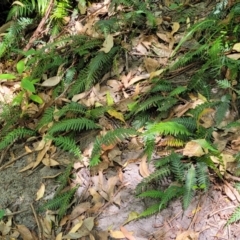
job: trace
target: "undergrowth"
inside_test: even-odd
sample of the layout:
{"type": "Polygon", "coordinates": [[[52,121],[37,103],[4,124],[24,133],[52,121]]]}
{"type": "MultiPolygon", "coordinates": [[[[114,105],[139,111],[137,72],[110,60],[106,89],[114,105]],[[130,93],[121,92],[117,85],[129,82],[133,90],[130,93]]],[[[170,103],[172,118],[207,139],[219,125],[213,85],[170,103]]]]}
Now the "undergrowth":
{"type": "MultiPolygon", "coordinates": [[[[236,118],[226,123],[226,116],[238,104],[240,91],[238,82],[239,76],[239,60],[229,58],[227,54],[232,48],[234,43],[239,42],[240,30],[239,24],[240,4],[238,3],[227,10],[218,6],[206,19],[199,22],[190,27],[171,55],[173,62],[164,76],[152,78],[149,92],[139,95],[130,106],[125,118],[131,123],[131,127],[123,127],[114,129],[95,139],[89,166],[94,166],[100,163],[102,146],[114,144],[133,136],[141,138],[144,144],[144,152],[150,162],[157,147],[166,152],[166,156],[154,161],[155,171],[146,178],[137,186],[136,191],[138,197],[155,199],[156,203],[145,210],[139,217],[146,217],[164,209],[172,199],[182,197],[184,210],[188,207],[197,191],[207,191],[210,186],[209,171],[214,172],[220,179],[224,177],[212,159],[218,159],[219,165],[223,164],[221,152],[213,141],[213,134],[216,129],[223,131],[238,123],[236,118]],[[179,86],[169,80],[167,73],[195,62],[201,66],[184,86],[179,86]],[[183,44],[192,38],[196,39],[198,47],[175,59],[183,44]],[[176,151],[189,145],[197,147],[200,153],[191,155],[185,152],[177,154],[176,151]],[[188,103],[192,107],[186,108],[179,117],[174,111],[179,105],[184,107],[188,103]],[[204,123],[203,117],[211,111],[211,124],[204,123]]],[[[4,106],[0,117],[2,128],[0,139],[0,150],[4,149],[20,138],[36,135],[47,140],[52,140],[55,145],[81,159],[81,152],[75,136],[83,131],[98,130],[102,129],[98,123],[99,118],[108,112],[111,106],[94,106],[88,107],[71,100],[76,95],[82,93],[99,83],[103,76],[111,70],[118,57],[123,55],[126,50],[121,47],[122,37],[116,38],[114,45],[109,52],[100,51],[107,35],[130,29],[132,36],[140,36],[136,33],[146,28],[154,32],[157,28],[156,19],[152,12],[154,1],[123,0],[111,2],[111,8],[117,12],[108,18],[99,20],[95,25],[96,30],[100,33],[100,38],[95,38],[85,35],[73,35],[65,34],[51,41],[36,42],[36,47],[40,42],[41,48],[33,48],[26,52],[21,50],[24,45],[20,36],[36,19],[33,15],[43,16],[47,7],[47,1],[31,1],[25,0],[20,4],[14,4],[8,18],[15,20],[2,39],[0,46],[0,56],[7,59],[13,52],[25,59],[26,72],[30,72],[31,78],[29,82],[37,89],[37,93],[42,93],[42,78],[44,74],[48,78],[60,77],[61,81],[49,92],[53,100],[42,111],[33,125],[24,124],[33,116],[23,109],[21,104],[29,105],[32,103],[27,91],[19,90],[23,101],[16,106],[4,106]],[[66,98],[61,103],[61,97],[66,98]],[[8,121],[9,115],[13,117],[8,121]]],[[[54,36],[61,31],[64,23],[64,18],[72,7],[69,0],[62,0],[55,2],[47,23],[48,28],[54,36]]],[[[44,208],[58,209],[60,218],[64,215],[75,192],[75,188],[69,191],[63,192],[70,174],[69,167],[53,200],[47,203],[44,208]]],[[[232,223],[240,219],[240,211],[238,207],[227,223],[232,223]]]]}

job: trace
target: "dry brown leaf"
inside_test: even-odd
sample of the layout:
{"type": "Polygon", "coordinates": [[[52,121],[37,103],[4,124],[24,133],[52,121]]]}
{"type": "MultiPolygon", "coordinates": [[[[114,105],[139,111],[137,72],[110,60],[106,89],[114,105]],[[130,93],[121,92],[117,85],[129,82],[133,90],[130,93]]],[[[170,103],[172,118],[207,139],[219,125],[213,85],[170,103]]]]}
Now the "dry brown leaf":
{"type": "Polygon", "coordinates": [[[124,87],[128,87],[141,80],[148,79],[150,76],[150,74],[142,74],[144,75],[140,75],[135,77],[131,79],[127,85],[127,86],[124,87]]]}
{"type": "Polygon", "coordinates": [[[15,225],[17,226],[17,230],[18,230],[20,234],[23,239],[24,240],[34,240],[34,239],[31,232],[30,231],[26,226],[22,225],[15,225]]]}
{"type": "Polygon", "coordinates": [[[139,171],[140,171],[141,176],[145,178],[149,176],[150,174],[149,169],[148,171],[147,161],[147,157],[148,156],[144,155],[141,160],[139,171]]]}
{"type": "Polygon", "coordinates": [[[234,50],[238,52],[240,52],[240,43],[235,43],[233,47],[232,46],[232,50],[234,50]]]}
{"type": "Polygon", "coordinates": [[[231,143],[231,147],[233,150],[240,151],[240,137],[238,137],[238,138],[232,141],[231,143]]]}
{"type": "Polygon", "coordinates": [[[22,169],[18,171],[20,173],[28,170],[33,168],[34,164],[34,162],[31,162],[31,163],[27,165],[27,166],[22,169]]]}
{"type": "Polygon", "coordinates": [[[137,219],[138,218],[140,214],[136,212],[130,212],[128,216],[128,219],[124,222],[123,226],[124,225],[132,221],[137,219]]]}
{"type": "Polygon", "coordinates": [[[160,75],[166,70],[164,69],[160,69],[160,70],[150,73],[150,78],[149,76],[150,80],[151,80],[151,79],[160,75]]]}
{"type": "Polygon", "coordinates": [[[43,197],[45,192],[45,185],[42,183],[38,191],[37,192],[37,196],[35,200],[36,201],[37,201],[43,197]]]}
{"type": "Polygon", "coordinates": [[[58,233],[55,239],[56,240],[62,240],[62,234],[64,233],[61,232],[59,233],[58,233]]]}
{"type": "Polygon", "coordinates": [[[119,239],[125,238],[125,234],[124,236],[123,232],[119,231],[116,231],[110,230],[110,235],[112,238],[119,239]]]}
{"type": "Polygon", "coordinates": [[[83,224],[83,220],[81,220],[81,221],[74,225],[70,231],[68,232],[70,233],[74,233],[78,231],[79,229],[83,224]]]}
{"type": "Polygon", "coordinates": [[[128,240],[136,240],[132,235],[132,233],[128,232],[122,225],[120,228],[121,231],[128,240]]]}
{"type": "Polygon", "coordinates": [[[86,211],[91,207],[91,204],[89,202],[85,202],[83,203],[82,203],[76,206],[71,213],[69,219],[72,220],[76,218],[86,211]]]}
{"type": "Polygon", "coordinates": [[[159,67],[159,63],[156,59],[150,58],[145,58],[144,60],[144,64],[147,71],[149,73],[156,71],[159,67]]]}
{"type": "Polygon", "coordinates": [[[50,78],[49,78],[42,83],[41,86],[48,87],[56,86],[61,80],[61,77],[59,76],[55,76],[50,78]]]}
{"type": "Polygon", "coordinates": [[[42,163],[46,166],[51,167],[52,166],[56,166],[60,165],[56,160],[49,158],[43,158],[42,163]]]}
{"type": "Polygon", "coordinates": [[[203,156],[205,153],[202,148],[200,144],[194,141],[189,141],[191,142],[188,142],[183,150],[183,155],[190,157],[196,156],[197,157],[203,156]]]}
{"type": "Polygon", "coordinates": [[[181,25],[177,22],[173,22],[172,25],[172,29],[171,34],[173,37],[174,33],[175,33],[179,30],[180,26],[181,25]]]}
{"type": "Polygon", "coordinates": [[[47,142],[44,147],[38,154],[35,163],[34,161],[33,169],[37,167],[41,162],[45,155],[49,149],[51,145],[52,141],[51,140],[47,142]]]}
{"type": "Polygon", "coordinates": [[[104,42],[103,43],[103,48],[102,48],[98,51],[104,51],[102,52],[108,53],[112,48],[114,46],[113,37],[111,34],[108,34],[104,42]]]}
{"type": "Polygon", "coordinates": [[[236,60],[240,59],[240,53],[232,53],[234,54],[230,54],[226,55],[228,58],[236,60]]]}
{"type": "Polygon", "coordinates": [[[236,199],[236,197],[229,187],[225,184],[224,185],[224,191],[227,196],[231,201],[235,201],[236,199]]]}
{"type": "Polygon", "coordinates": [[[192,231],[188,230],[186,231],[185,231],[179,234],[176,238],[176,240],[198,240],[199,234],[199,233],[192,231]]]}

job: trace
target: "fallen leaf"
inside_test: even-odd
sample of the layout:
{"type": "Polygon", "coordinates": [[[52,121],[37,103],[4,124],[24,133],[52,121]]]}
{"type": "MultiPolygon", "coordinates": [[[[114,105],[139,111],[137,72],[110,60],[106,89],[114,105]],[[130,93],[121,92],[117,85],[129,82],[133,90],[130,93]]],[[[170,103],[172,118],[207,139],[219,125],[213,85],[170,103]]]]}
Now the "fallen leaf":
{"type": "Polygon", "coordinates": [[[102,51],[106,53],[108,53],[112,48],[114,44],[113,40],[113,36],[109,34],[109,36],[108,34],[103,44],[103,48],[100,49],[100,51],[102,51]]]}
{"type": "Polygon", "coordinates": [[[139,171],[140,171],[141,176],[145,178],[149,176],[150,174],[149,169],[148,171],[147,161],[147,157],[148,156],[144,155],[141,160],[140,167],[139,171]]]}
{"type": "Polygon", "coordinates": [[[124,222],[123,226],[124,225],[132,221],[137,219],[140,215],[139,213],[135,212],[130,212],[128,216],[128,219],[124,222]]]}
{"type": "Polygon", "coordinates": [[[48,87],[56,86],[61,80],[61,77],[59,76],[55,76],[50,78],[49,78],[42,83],[41,86],[48,87]]]}
{"type": "Polygon", "coordinates": [[[196,142],[192,141],[191,141],[189,142],[188,142],[183,150],[183,155],[190,157],[196,156],[197,157],[203,156],[205,153],[202,148],[200,144],[196,142]]]}
{"type": "Polygon", "coordinates": [[[52,166],[56,166],[60,165],[56,160],[49,158],[43,158],[42,163],[46,166],[51,167],[52,166]]]}
{"type": "Polygon", "coordinates": [[[235,43],[232,49],[233,50],[238,51],[236,52],[240,52],[240,43],[235,43]]]}
{"type": "Polygon", "coordinates": [[[116,231],[110,230],[110,236],[113,238],[120,239],[125,238],[125,235],[120,231],[116,231]]]}
{"type": "Polygon", "coordinates": [[[30,231],[26,226],[22,225],[17,225],[17,229],[19,232],[23,240],[34,240],[34,239],[31,232],[30,231]]]}
{"type": "Polygon", "coordinates": [[[125,122],[124,117],[122,113],[117,111],[114,109],[109,109],[107,112],[109,115],[123,122],[125,122]]]}
{"type": "Polygon", "coordinates": [[[153,72],[157,70],[157,67],[158,69],[160,65],[159,63],[156,59],[150,58],[145,58],[144,60],[144,64],[147,71],[149,73],[153,72]]]}
{"type": "Polygon", "coordinates": [[[128,232],[122,225],[120,228],[121,231],[128,240],[136,240],[132,235],[132,233],[128,232]]]}
{"type": "Polygon", "coordinates": [[[198,240],[199,234],[199,233],[192,231],[191,231],[187,230],[189,231],[185,231],[178,235],[177,234],[176,240],[198,240]]]}
{"type": "Polygon", "coordinates": [[[81,219],[81,221],[74,225],[70,231],[69,233],[73,233],[77,232],[82,225],[83,225],[83,221],[81,219]]]}
{"type": "Polygon", "coordinates": [[[37,192],[37,196],[35,200],[36,201],[37,201],[43,197],[45,192],[45,185],[42,183],[38,191],[37,192]]]}
{"type": "Polygon", "coordinates": [[[76,206],[71,213],[69,219],[72,220],[78,217],[83,213],[87,211],[91,206],[92,205],[88,202],[83,202],[85,203],[82,203],[76,206]]]}

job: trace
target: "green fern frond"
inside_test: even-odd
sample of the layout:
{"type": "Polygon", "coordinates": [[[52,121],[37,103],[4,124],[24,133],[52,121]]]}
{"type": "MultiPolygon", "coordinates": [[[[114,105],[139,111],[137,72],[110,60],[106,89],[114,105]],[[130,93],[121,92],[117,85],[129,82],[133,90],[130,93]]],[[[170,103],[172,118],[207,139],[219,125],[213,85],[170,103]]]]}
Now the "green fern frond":
{"type": "Polygon", "coordinates": [[[131,136],[136,135],[138,134],[136,130],[132,129],[119,128],[111,131],[108,131],[103,137],[99,138],[98,137],[94,143],[90,161],[90,166],[93,166],[94,161],[95,157],[100,155],[101,151],[101,147],[103,144],[107,146],[113,144],[114,144],[122,140],[127,137],[131,136]]]}
{"type": "Polygon", "coordinates": [[[176,122],[186,127],[190,132],[194,132],[197,128],[197,125],[196,120],[190,117],[184,117],[180,118],[177,118],[171,119],[171,121],[176,122]]]}
{"type": "Polygon", "coordinates": [[[190,113],[197,121],[199,119],[200,115],[205,109],[213,107],[219,104],[215,102],[205,102],[205,103],[197,105],[194,109],[190,110],[189,114],[190,113]]]}
{"type": "Polygon", "coordinates": [[[175,179],[180,182],[183,182],[185,176],[185,172],[183,163],[181,161],[182,156],[173,152],[170,156],[170,168],[173,174],[174,178],[175,179]]]}
{"type": "Polygon", "coordinates": [[[31,136],[35,135],[35,131],[29,129],[23,128],[16,128],[7,134],[0,142],[0,150],[2,150],[4,149],[13,143],[18,139],[19,139],[23,138],[27,136],[31,136]]]}
{"type": "Polygon", "coordinates": [[[186,135],[186,136],[190,135],[190,133],[185,126],[176,122],[172,122],[168,121],[170,122],[163,122],[155,124],[154,124],[151,126],[149,128],[144,134],[143,132],[143,136],[152,135],[152,134],[169,135],[177,136],[180,135],[186,135]]]}
{"type": "Polygon", "coordinates": [[[147,137],[149,138],[145,138],[144,141],[145,144],[144,151],[147,156],[147,159],[150,160],[151,160],[153,152],[154,152],[155,146],[155,138],[153,137],[147,137]]]}
{"type": "Polygon", "coordinates": [[[206,163],[202,162],[198,162],[196,166],[196,172],[198,187],[199,185],[200,189],[206,190],[204,191],[208,190],[210,184],[209,180],[208,171],[208,167],[206,163]]]}
{"type": "Polygon", "coordinates": [[[64,106],[58,111],[54,114],[56,114],[56,116],[61,117],[65,115],[69,112],[70,113],[76,113],[85,114],[86,110],[86,107],[76,102],[71,102],[69,103],[64,106]]]}
{"type": "Polygon", "coordinates": [[[147,123],[145,122],[149,122],[150,120],[150,114],[145,113],[147,112],[143,112],[138,114],[137,114],[134,119],[132,123],[132,126],[136,129],[138,129],[142,127],[147,123]]]}
{"type": "Polygon", "coordinates": [[[219,87],[223,89],[231,89],[232,87],[231,82],[229,80],[225,79],[223,80],[218,80],[216,81],[219,87]]]}
{"type": "Polygon", "coordinates": [[[234,223],[240,220],[240,206],[238,206],[234,211],[228,220],[226,224],[227,225],[234,223]]]}
{"type": "Polygon", "coordinates": [[[157,103],[158,108],[157,109],[159,113],[164,112],[168,110],[174,106],[178,101],[178,99],[170,97],[166,97],[168,98],[165,98],[165,101],[157,103]]]}
{"type": "Polygon", "coordinates": [[[53,118],[55,109],[54,107],[50,107],[46,109],[43,115],[37,125],[37,129],[39,129],[43,126],[47,124],[48,124],[53,121],[53,118]]]}
{"type": "Polygon", "coordinates": [[[72,87],[69,92],[70,96],[72,96],[84,90],[86,90],[90,88],[93,84],[95,84],[98,79],[111,67],[114,56],[116,55],[119,50],[119,47],[113,47],[108,53],[100,52],[92,59],[86,68],[82,70],[79,74],[79,76],[76,82],[72,87]]]}
{"type": "Polygon", "coordinates": [[[155,86],[154,84],[153,88],[149,91],[152,93],[161,92],[169,92],[173,90],[173,88],[172,84],[168,81],[161,80],[155,83],[154,81],[155,86]]]}
{"type": "Polygon", "coordinates": [[[142,111],[146,111],[148,109],[152,107],[156,107],[159,102],[164,103],[164,102],[166,99],[166,98],[160,95],[156,95],[151,97],[150,97],[142,102],[138,102],[140,103],[136,105],[136,106],[132,111],[136,114],[142,111]]]}
{"type": "Polygon", "coordinates": [[[50,129],[49,127],[48,133],[51,135],[57,132],[61,132],[64,131],[66,132],[71,130],[76,131],[80,131],[84,129],[88,130],[91,129],[97,129],[100,127],[92,121],[88,119],[84,118],[79,118],[77,119],[67,119],[54,124],[50,129]]]}
{"type": "Polygon", "coordinates": [[[229,106],[230,102],[229,100],[227,101],[222,102],[217,106],[215,116],[216,124],[218,125],[222,122],[225,117],[228,110],[229,110],[229,106]]]}
{"type": "Polygon", "coordinates": [[[136,190],[136,194],[137,194],[141,193],[146,186],[150,183],[154,181],[159,181],[171,175],[171,171],[169,166],[165,166],[158,170],[156,170],[147,177],[145,178],[137,185],[136,190]]]}
{"type": "Polygon", "coordinates": [[[173,90],[170,92],[168,96],[172,97],[175,96],[179,95],[187,90],[187,87],[182,86],[178,86],[180,87],[177,87],[173,90]]]}
{"type": "Polygon", "coordinates": [[[77,189],[77,187],[75,187],[68,191],[59,195],[48,201],[48,202],[41,206],[39,210],[42,211],[47,210],[45,209],[54,210],[58,210],[59,219],[60,219],[65,215],[67,210],[69,207],[70,202],[74,195],[77,189]]]}
{"type": "Polygon", "coordinates": [[[164,193],[163,191],[155,190],[148,190],[150,191],[146,191],[138,195],[138,197],[147,198],[147,197],[152,198],[156,198],[161,199],[163,197],[164,193]]]}
{"type": "Polygon", "coordinates": [[[182,186],[172,185],[170,186],[165,190],[162,198],[160,204],[159,208],[162,209],[166,208],[166,207],[172,199],[183,195],[184,193],[184,188],[182,186]]]}
{"type": "Polygon", "coordinates": [[[196,187],[196,170],[193,165],[192,165],[188,171],[186,177],[185,185],[184,187],[183,204],[184,209],[187,209],[188,207],[189,206],[194,194],[194,187],[196,187]]]}
{"type": "Polygon", "coordinates": [[[52,139],[56,145],[65,151],[75,154],[73,155],[80,158],[81,156],[81,152],[79,148],[76,144],[74,140],[74,139],[71,138],[66,136],[61,136],[55,137],[48,135],[47,134],[46,139],[52,139]]]}
{"type": "Polygon", "coordinates": [[[178,139],[171,137],[171,138],[164,140],[164,146],[177,147],[179,147],[184,146],[185,142],[183,140],[179,139],[178,139]]]}
{"type": "Polygon", "coordinates": [[[160,206],[160,204],[158,203],[156,204],[155,204],[149,207],[139,215],[139,218],[142,218],[147,217],[156,213],[160,211],[161,211],[160,206]]]}
{"type": "Polygon", "coordinates": [[[91,110],[86,111],[86,117],[93,118],[93,119],[97,119],[102,116],[105,114],[103,113],[105,113],[112,107],[106,106],[102,106],[104,107],[97,107],[93,109],[89,109],[91,110]]]}

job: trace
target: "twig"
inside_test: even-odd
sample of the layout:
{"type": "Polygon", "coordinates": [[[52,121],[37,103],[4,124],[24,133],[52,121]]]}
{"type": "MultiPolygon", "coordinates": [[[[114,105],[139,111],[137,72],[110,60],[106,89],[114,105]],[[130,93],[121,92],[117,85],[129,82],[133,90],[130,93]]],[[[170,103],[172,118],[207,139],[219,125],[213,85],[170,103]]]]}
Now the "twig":
{"type": "Polygon", "coordinates": [[[31,152],[27,152],[19,156],[8,162],[1,167],[0,166],[0,171],[4,169],[8,166],[16,161],[21,158],[29,154],[31,152]]]}
{"type": "Polygon", "coordinates": [[[46,22],[48,18],[52,8],[54,4],[54,0],[50,0],[50,2],[45,14],[38,26],[34,33],[30,39],[27,45],[25,46],[24,51],[28,51],[32,46],[35,40],[38,39],[40,35],[41,35],[43,31],[43,27],[46,22]]]}
{"type": "Polygon", "coordinates": [[[30,205],[33,213],[34,215],[34,217],[36,221],[38,229],[38,239],[41,240],[42,240],[42,229],[39,222],[36,212],[32,204],[32,202],[30,205]]]}

